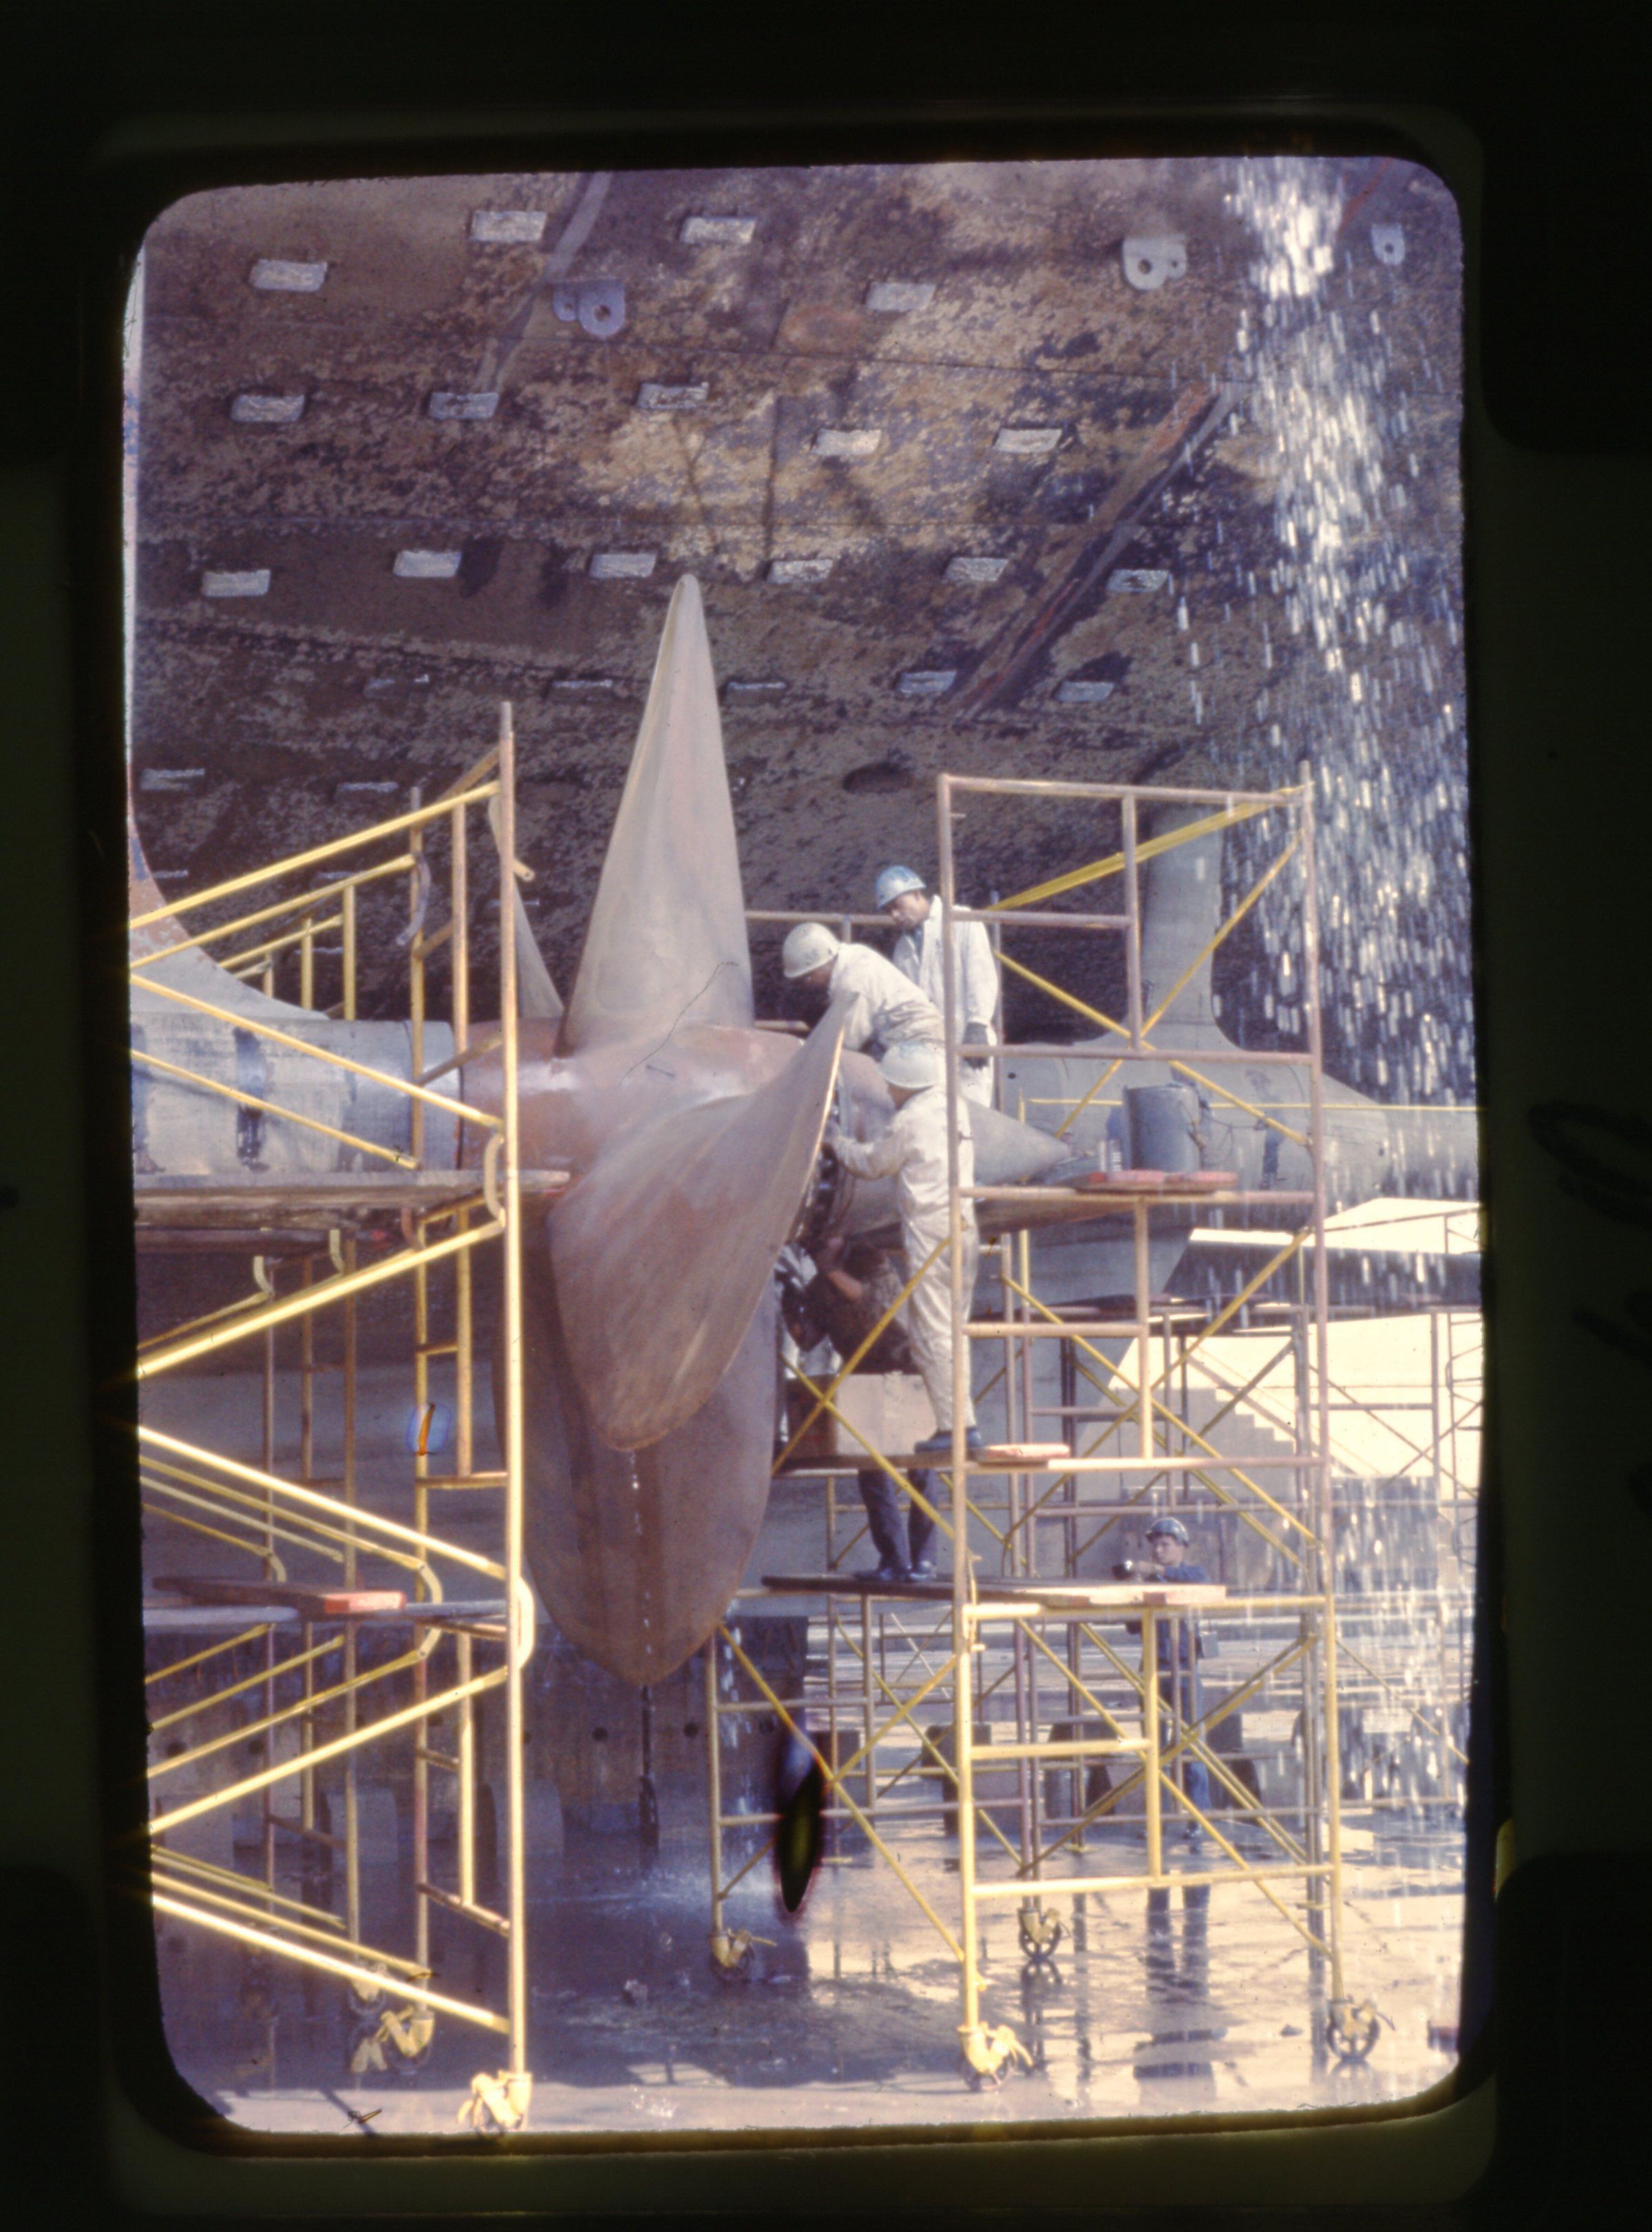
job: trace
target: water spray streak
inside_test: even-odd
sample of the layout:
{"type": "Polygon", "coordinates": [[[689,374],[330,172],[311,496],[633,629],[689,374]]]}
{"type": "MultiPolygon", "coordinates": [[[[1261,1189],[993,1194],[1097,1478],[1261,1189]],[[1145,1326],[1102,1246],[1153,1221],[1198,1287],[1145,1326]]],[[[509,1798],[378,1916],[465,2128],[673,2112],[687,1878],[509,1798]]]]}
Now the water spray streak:
{"type": "MultiPolygon", "coordinates": [[[[1337,165],[1307,158],[1235,161],[1229,201],[1254,238],[1254,303],[1241,313],[1234,367],[1273,461],[1277,557],[1267,582],[1284,620],[1284,640],[1263,640],[1264,681],[1240,744],[1243,782],[1267,786],[1292,780],[1301,759],[1313,766],[1320,830],[1323,979],[1334,1073],[1389,1101],[1468,1101],[1474,1097],[1458,489],[1442,491],[1448,535],[1417,525],[1409,429],[1416,399],[1395,389],[1395,354],[1384,321],[1404,316],[1405,274],[1385,272],[1380,290],[1361,268],[1360,308],[1354,307],[1357,230],[1342,230],[1345,190],[1337,165]]],[[[1294,903],[1282,879],[1259,909],[1263,957],[1245,1003],[1256,1021],[1288,1040],[1302,1028],[1287,943],[1294,903]]],[[[1266,865],[1255,829],[1234,832],[1229,873],[1242,890],[1266,865]]]]}

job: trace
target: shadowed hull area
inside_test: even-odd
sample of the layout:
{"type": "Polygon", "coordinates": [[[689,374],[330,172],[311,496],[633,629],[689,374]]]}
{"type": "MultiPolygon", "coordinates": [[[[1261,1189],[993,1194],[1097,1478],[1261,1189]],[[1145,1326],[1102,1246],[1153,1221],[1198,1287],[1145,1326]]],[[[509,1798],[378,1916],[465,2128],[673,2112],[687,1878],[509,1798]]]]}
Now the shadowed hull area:
{"type": "Polygon", "coordinates": [[[637,1684],[659,1680],[677,1667],[714,1630],[743,1577],[767,1507],[778,1401],[776,1305],[766,1292],[729,1370],[702,1408],[683,1425],[636,1453],[612,1450],[598,1435],[571,1366],[549,1251],[528,1247],[524,1263],[525,1540],[528,1567],[547,1612],[577,1648],[617,1677],[637,1684]]]}

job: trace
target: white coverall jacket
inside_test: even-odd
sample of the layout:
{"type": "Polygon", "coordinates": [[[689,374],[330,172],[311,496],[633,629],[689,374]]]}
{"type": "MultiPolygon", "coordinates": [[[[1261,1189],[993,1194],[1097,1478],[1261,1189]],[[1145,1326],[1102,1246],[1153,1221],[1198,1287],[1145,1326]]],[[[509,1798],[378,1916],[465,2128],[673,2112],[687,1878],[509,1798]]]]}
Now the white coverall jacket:
{"type": "Polygon", "coordinates": [[[829,998],[834,1006],[846,1008],[844,1047],[857,1051],[875,1037],[885,1049],[897,1042],[919,1041],[939,1045],[944,1041],[941,1013],[933,1002],[875,947],[852,942],[843,945],[835,960],[829,983],[829,998]]]}
{"type": "MultiPolygon", "coordinates": [[[[971,1024],[984,1028],[986,1044],[998,1043],[993,1021],[999,996],[999,971],[986,926],[977,922],[956,924],[953,933],[955,986],[960,1038],[971,1024]]],[[[893,949],[893,966],[920,989],[944,1016],[941,903],[931,898],[929,914],[916,930],[904,931],[893,949]]],[[[964,1098],[987,1106],[993,1100],[992,1064],[963,1061],[959,1082],[964,1098]]]]}
{"type": "MultiPolygon", "coordinates": [[[[867,1178],[896,1176],[908,1278],[949,1235],[947,1097],[943,1085],[915,1093],[897,1111],[887,1133],[865,1144],[841,1138],[837,1145],[838,1158],[851,1173],[867,1178]]],[[[939,1432],[953,1427],[953,1351],[949,1261],[944,1251],[921,1278],[904,1307],[908,1336],[933,1408],[939,1432]]],[[[974,1293],[978,1256],[978,1236],[973,1203],[962,1202],[962,1291],[967,1313],[974,1293]]],[[[962,1187],[974,1184],[974,1156],[968,1106],[961,1101],[958,1111],[958,1171],[962,1187]]],[[[966,1369],[963,1424],[967,1429],[975,1424],[966,1369]]]]}

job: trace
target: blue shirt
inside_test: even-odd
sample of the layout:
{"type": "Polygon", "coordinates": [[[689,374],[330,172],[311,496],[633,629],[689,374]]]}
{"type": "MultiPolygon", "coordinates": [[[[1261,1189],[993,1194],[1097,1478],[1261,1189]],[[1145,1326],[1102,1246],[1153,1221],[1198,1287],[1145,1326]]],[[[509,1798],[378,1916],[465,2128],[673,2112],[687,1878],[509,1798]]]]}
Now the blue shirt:
{"type": "MultiPolygon", "coordinates": [[[[1180,1631],[1180,1664],[1185,1668],[1202,1650],[1202,1641],[1198,1636],[1196,1617],[1184,1611],[1175,1621],[1180,1631]]],[[[1156,1580],[1170,1584],[1208,1584],[1211,1577],[1202,1566],[1186,1560],[1173,1568],[1156,1568],[1156,1580]]],[[[1168,1671],[1171,1664],[1171,1620],[1162,1612],[1156,1621],[1157,1664],[1160,1671],[1168,1671]]]]}

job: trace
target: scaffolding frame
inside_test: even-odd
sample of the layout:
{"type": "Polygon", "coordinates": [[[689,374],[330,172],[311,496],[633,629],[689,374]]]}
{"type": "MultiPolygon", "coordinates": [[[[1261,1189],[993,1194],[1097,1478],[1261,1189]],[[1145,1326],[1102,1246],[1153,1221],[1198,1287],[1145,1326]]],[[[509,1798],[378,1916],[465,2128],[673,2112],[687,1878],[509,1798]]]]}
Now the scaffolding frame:
{"type": "MultiPolygon", "coordinates": [[[[1370,2053],[1379,2018],[1349,1990],[1344,1960],[1338,1642],[1333,1543],[1324,1098],[1312,794],[1306,780],[1264,794],[940,775],[936,797],[949,1155],[948,1260],[954,1346],[953,1441],[944,1501],[933,1515],[955,1550],[949,1591],[856,1584],[827,1595],[825,1748],[802,1718],[817,1699],[781,1697],[740,1645],[735,1608],[705,1651],[713,1958],[730,1974],[750,1965],[752,1934],[729,1928],[726,1901],[768,1845],[727,1871],[727,1833],[778,1826],[779,1815],[724,1813],[718,1731],[731,1716],[768,1713],[805,1744],[823,1773],[829,1814],[852,1823],[902,1881],[959,1966],[962,2061],[970,2082],[994,2084],[1026,2053],[1012,2028],[983,2020],[978,1928],[986,1905],[1014,1901],[1027,1956],[1046,1959],[1061,1934],[1046,1895],[1242,1883],[1255,1888],[1302,1937],[1325,2009],[1323,2043],[1344,2060],[1370,2053]],[[964,1052],[1000,1064],[1046,1053],[1097,1063],[1097,1080],[1059,1126],[1062,1134],[1115,1074],[1151,1063],[1288,1137],[1306,1155],[1312,1183],[1299,1191],[1166,1184],[1147,1197],[1109,1200],[1079,1187],[961,1185],[956,1141],[964,1052]],[[1150,1035],[1190,979],[1292,860],[1299,861],[1305,1049],[1176,1053],[1150,1035]],[[1071,1576],[1086,1513],[1105,1530],[1169,1482],[1199,1483],[1267,1541],[1297,1585],[1228,1600],[1225,1589],[1077,1582],[1071,1576]],[[1228,1457],[1164,1399],[1195,1352],[1289,1266],[1298,1281],[1286,1338],[1297,1359],[1295,1413],[1271,1424],[1289,1444],[1285,1455],[1228,1457]],[[1036,1204],[1041,1220],[1130,1219],[1134,1309],[1113,1320],[1047,1307],[1033,1291],[1027,1231],[999,1241],[1001,1316],[973,1322],[960,1271],[966,1204],[1036,1204]],[[1286,819],[1287,841],[1150,1014],[1143,982],[1140,868],[1155,853],[1268,814],[1286,819]],[[958,903],[953,842],[956,799],[968,795],[1117,805],[1121,850],[981,909],[958,903]],[[1169,1309],[1154,1302],[1148,1244],[1153,1211],[1194,1206],[1300,1211],[1299,1229],[1229,1301],[1211,1314],[1169,1309]],[[970,920],[989,925],[1003,965],[1111,1035],[1100,1047],[962,1046],[951,929],[970,920]],[[1210,1742],[1215,1727],[1296,1671],[1305,1780],[1299,1837],[1238,1779],[1210,1742]],[[1003,934],[1019,926],[1123,935],[1128,1014],[1110,1017],[1002,952],[1003,934]],[[1183,1621],[1271,1617],[1292,1628],[1259,1669],[1207,1710],[1182,1670],[1183,1621]],[[1108,1430],[1083,1450],[1054,1458],[1033,1444],[1033,1343],[1049,1339],[1110,1408],[1108,1430]],[[957,1926],[942,1917],[900,1859],[900,1829],[937,1814],[958,1831],[957,1926]],[[1008,1456],[970,1457],[964,1439],[973,1341],[1001,1342],[1008,1456]],[[1085,1832],[1134,1795],[1142,1804],[1146,1865],[1122,1872],[1055,1872],[1060,1857],[1085,1850],[1085,1832]],[[1238,1064],[1307,1074],[1305,1127],[1244,1098],[1221,1074],[1238,1064]],[[1260,1860],[1239,1848],[1189,1795],[1180,1766],[1195,1760],[1269,1843],[1260,1860]],[[1130,1770],[1104,1796],[1051,1817],[1046,1770],[1112,1760],[1130,1770]],[[1166,1817],[1194,1825],[1221,1861],[1198,1871],[1166,1867],[1166,1817]],[[1112,875],[1123,879],[1124,901],[1111,915],[1042,905],[1112,875]],[[967,1548],[972,1520],[1000,1545],[1002,1579],[981,1577],[967,1548]],[[1001,1691],[1011,1700],[1013,1741],[981,1742],[981,1709],[1001,1691]],[[1161,804],[1203,809],[1182,827],[1143,840],[1140,814],[1161,804]],[[949,1744],[912,1717],[933,1697],[949,1706],[949,1744]],[[1040,1573],[1040,1534],[1054,1524],[1066,1580],[1040,1573]],[[1124,1618],[1140,1630],[1139,1665],[1102,1631],[1124,1618]],[[982,1795],[985,1773],[1014,1768],[1014,1799],[982,1795]],[[880,1780],[878,1750],[899,1734],[909,1756],[880,1780]],[[745,1677],[731,1700],[720,1695],[720,1662],[745,1677]],[[929,1800],[897,1796],[913,1780],[936,1786],[929,1800]],[[934,1625],[917,1635],[910,1625],[925,1602],[934,1625]],[[1273,1886],[1299,1885],[1301,1915],[1273,1886]],[[889,1672],[891,1629],[905,1669],[889,1672]],[[1123,1500],[1105,1490],[1141,1480],[1123,1500]]],[[[918,1460],[873,1448],[832,1398],[900,1305],[898,1300],[824,1387],[799,1374],[813,1406],[776,1463],[785,1467],[815,1417],[830,1415],[860,1449],[854,1457],[794,1467],[826,1475],[827,1567],[837,1566],[835,1474],[877,1465],[921,1503],[904,1470],[918,1460]]],[[[820,1584],[774,1576],[761,1593],[803,1593],[820,1584]]],[[[1243,1412],[1251,1387],[1241,1386],[1217,1413],[1243,1412]]]]}
{"type": "MultiPolygon", "coordinates": [[[[1329,2042],[1355,2049],[1375,2041],[1375,2013],[1351,2000],[1344,1974],[1341,1781],[1330,1437],[1325,1121],[1313,795],[1310,781],[1261,794],[939,775],[936,809],[949,1132],[949,1213],[954,1377],[953,1501],[961,1540],[969,1462],[964,1427],[970,1392],[971,1297],[962,1291],[964,1203],[993,1199],[998,1189],[961,1185],[958,1148],[961,1037],[953,925],[987,916],[1009,927],[1015,915],[1114,875],[1123,878],[1126,1017],[1095,1019],[1124,1043],[1093,1050],[1099,1087],[1119,1068],[1151,1062],[1296,1139],[1308,1156],[1312,1184],[1305,1204],[1279,1192],[1260,1198],[1309,1210],[1289,1256],[1312,1236],[1313,1400],[1300,1406],[1289,1468],[1302,1506],[1295,1524],[1312,1540],[1305,1553],[1288,1545],[1303,1573],[1294,1607],[1304,1625],[1305,1662],[1321,1679],[1303,1684],[1305,1831],[1301,1859],[1268,1872],[1299,1874],[1307,1893],[1308,1923],[1297,1925],[1327,1963],[1329,2042]],[[1150,1035],[1186,985],[1294,858],[1300,860],[1303,1002],[1309,1107],[1305,1137],[1208,1074],[1226,1066],[1301,1068],[1302,1054],[1208,1049],[1195,1066],[1154,1046],[1150,1035]],[[1150,1014],[1145,1012],[1141,873],[1143,858],[1259,817],[1284,817],[1288,840],[1150,1014]],[[959,906],[956,879],[955,801],[973,796],[1117,804],[1121,851],[980,911],[959,906]],[[1192,807],[1204,811],[1171,832],[1143,840],[1139,815],[1147,806],[1192,807]],[[1318,1729],[1312,1726],[1311,1701],[1322,1706],[1318,1729]]],[[[1232,1872],[1286,1911],[1259,1872],[1197,1807],[1167,1767],[1188,1747],[1210,1773],[1217,1756],[1182,1720],[1187,1639],[1169,1615],[1171,1745],[1161,1746],[1156,1613],[1144,1599],[1141,1611],[1146,1867],[1141,1887],[1168,1891],[1160,1814],[1167,1794],[1227,1853],[1232,1872]]],[[[969,2067],[991,2074],[1019,2046],[981,2022],[977,1952],[978,1911],[984,1899],[1024,1892],[1026,1867],[1009,1885],[981,1878],[977,1867],[973,1715],[961,1684],[956,1730],[963,1953],[961,2033],[969,2067]]],[[[1155,1368],[1148,1202],[1130,1203],[1136,1318],[1134,1405],[1139,1473],[1239,1476],[1283,1519],[1284,1509],[1254,1482],[1260,1463],[1223,1464],[1218,1451],[1175,1452],[1155,1368]],[[1164,1449],[1156,1448],[1156,1412],[1165,1412],[1164,1449]]],[[[1014,1623],[1020,1664],[1031,1617],[982,1605],[967,1559],[954,1563],[954,1646],[961,1663],[994,1619],[1014,1623]]],[[[1034,1319],[1005,1317],[1005,1344],[1033,1337],[1034,1319]]],[[[1061,1469],[1127,1470],[1116,1460],[1091,1456],[1061,1469]]],[[[1245,1210],[1259,1197],[1235,1186],[1221,1204],[1245,1210]]],[[[1029,1760],[1048,1756],[1035,1724],[1024,1740],[1029,1760]]],[[[1161,1197],[1164,1206],[1198,1191],[1170,1182],[1161,1197]]],[[[1011,1475],[1010,1496],[1030,1491],[1032,1475],[1011,1475]]],[[[1029,1529],[1020,1545],[1030,1563],[1037,1538],[1029,1529]]],[[[1128,1404],[1119,1410],[1120,1435],[1130,1419],[1128,1404]]],[[[1036,1312],[1030,1285],[1020,1298],[1036,1312]]]]}
{"type": "Polygon", "coordinates": [[[515,736],[512,706],[501,704],[498,742],[437,798],[386,821],[133,918],[142,930],[391,844],[392,853],[168,944],[133,964],[133,985],[372,1080],[408,1102],[410,1152],[359,1138],[217,1080],[140,1054],[155,1071],[325,1135],[392,1168],[217,1184],[138,1181],[140,1230],[211,1231],[252,1256],[254,1294],[142,1344],[134,1372],[139,1385],[206,1354],[252,1340],[261,1347],[262,1464],[254,1466],[140,1423],[139,1476],[147,1515],[217,1541],[260,1568],[256,1585],[211,1584],[182,1625],[231,1632],[146,1676],[157,1704],[186,1676],[192,1693],[152,1721],[152,1730],[209,1723],[236,1698],[258,1691],[257,1718],[152,1758],[143,1891],[157,1913],[238,1943],[261,1958],[340,1977],[356,2011],[352,2069],[411,2071],[427,2058],[438,2013],[499,2037],[507,2067],[476,2075],[459,2120],[481,2132],[522,2129],[529,2113],[522,1676],[534,1645],[534,1602],[524,1575],[521,1230],[523,1198],[553,1199],[567,1174],[523,1171],[519,1154],[515,736]],[[322,1013],[350,1022],[357,1015],[358,893],[394,876],[406,876],[411,1074],[398,1078],[155,980],[154,964],[253,931],[264,932],[223,964],[273,996],[278,965],[297,959],[299,1005],[314,1009],[320,937],[339,928],[340,999],[322,1013]],[[359,1482],[357,1298],[391,1281],[412,1285],[415,1413],[411,1525],[365,1507],[359,1482]],[[401,1953],[363,1941],[358,1767],[369,1747],[411,1744],[412,1951],[401,1953]],[[490,1038],[471,1045],[469,858],[471,809],[487,808],[499,873],[501,1023],[490,1038]],[[496,1242],[500,1249],[504,1465],[479,1470],[475,1459],[473,1251],[496,1242]],[[430,1919],[433,1906],[505,1943],[503,2007],[468,2002],[431,1989],[430,1919]],[[478,1899],[478,1699],[496,1690],[503,1697],[502,1909],[478,1899]],[[168,1846],[168,1832],[256,1798],[262,1810],[260,1873],[227,1868],[168,1846]],[[316,1329],[322,1311],[341,1314],[341,1472],[321,1479],[315,1462],[316,1329]],[[432,1527],[431,1496],[437,1489],[502,1489],[495,1554],[481,1554],[432,1527]],[[165,1777],[214,1761],[250,1737],[273,1749],[282,1733],[296,1738],[293,1753],[167,1805],[165,1777]],[[298,1479],[277,1473],[275,1335],[286,1325],[299,1333],[298,1479]],[[455,1467],[442,1474],[431,1466],[431,1365],[445,1356],[454,1369],[455,1467]],[[457,1884],[437,1885],[431,1859],[431,1773],[450,1777],[455,1792],[457,1884]],[[426,1067],[427,962],[448,948],[453,1054],[426,1067]],[[436,1087],[436,1080],[497,1048],[503,1099],[497,1115],[436,1087]],[[362,1211],[398,1217],[405,1246],[365,1266],[353,1217],[362,1211]],[[450,838],[448,920],[431,929],[429,833],[444,824],[450,838]],[[343,1863],[343,1915],[308,1895],[316,1850],[343,1863]],[[456,1167],[434,1169],[426,1158],[425,1109],[455,1119],[456,1167]],[[278,1891],[278,1830],[295,1833],[305,1859],[302,1899],[278,1891]],[[318,1770],[338,1762],[342,1773],[343,1833],[320,1823],[318,1770]],[[440,1271],[453,1281],[454,1338],[431,1340],[431,1280],[440,1271]],[[291,1586],[282,1550],[336,1567],[335,1586],[291,1586]],[[360,1636],[373,1629],[407,1632],[409,1645],[380,1664],[361,1664],[360,1636]],[[360,1587],[365,1559],[410,1575],[414,1595],[360,1587]],[[411,1703],[373,1713],[379,1685],[405,1676],[411,1703]],[[298,1284],[278,1291],[276,1250],[298,1256],[298,1284]],[[443,1586],[452,1570],[488,1596],[458,1601],[443,1586]],[[296,1785],[296,1820],[279,1820],[275,1794],[296,1785]],[[262,1645],[261,1670],[236,1674],[243,1646],[262,1645]],[[455,1749],[437,1749],[433,1723],[451,1714],[455,1749]],[[318,1690],[317,1670],[336,1655],[341,1677],[318,1690]],[[317,1741],[321,1715],[340,1716],[342,1733],[317,1741]],[[297,1678],[297,1703],[277,1703],[278,1684],[297,1678]],[[480,1169],[463,1166],[470,1141],[480,1138],[480,1169]],[[432,1682],[437,1657],[451,1651],[451,1672],[432,1682]]]}

